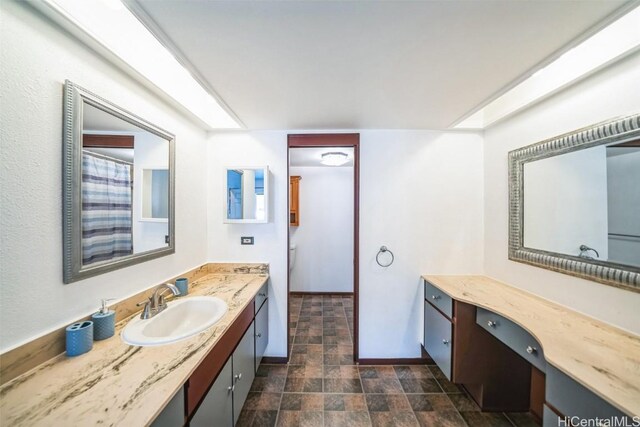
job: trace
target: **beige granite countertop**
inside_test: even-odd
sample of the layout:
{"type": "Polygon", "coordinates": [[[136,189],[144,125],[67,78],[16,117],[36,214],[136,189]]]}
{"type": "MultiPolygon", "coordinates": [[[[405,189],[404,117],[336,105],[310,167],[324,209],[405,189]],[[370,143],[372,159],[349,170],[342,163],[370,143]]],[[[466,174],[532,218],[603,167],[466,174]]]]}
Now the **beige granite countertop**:
{"type": "Polygon", "coordinates": [[[426,275],[422,277],[435,285],[454,299],[488,309],[506,317],[523,327],[537,339],[543,348],[546,361],[554,366],[611,404],[629,415],[640,416],[640,337],[526,292],[484,276],[444,276],[426,275]]]}
{"type": "Polygon", "coordinates": [[[186,340],[158,347],[135,347],[124,344],[119,335],[127,320],[118,323],[114,337],[94,343],[93,350],[83,355],[72,358],[61,355],[39,366],[3,385],[0,389],[0,426],[85,426],[94,425],[117,426],[143,426],[149,424],[161,411],[175,393],[185,382],[227,329],[252,299],[268,278],[267,274],[218,274],[207,274],[190,285],[190,295],[207,295],[219,297],[228,303],[228,311],[218,323],[197,335],[186,340]]]}

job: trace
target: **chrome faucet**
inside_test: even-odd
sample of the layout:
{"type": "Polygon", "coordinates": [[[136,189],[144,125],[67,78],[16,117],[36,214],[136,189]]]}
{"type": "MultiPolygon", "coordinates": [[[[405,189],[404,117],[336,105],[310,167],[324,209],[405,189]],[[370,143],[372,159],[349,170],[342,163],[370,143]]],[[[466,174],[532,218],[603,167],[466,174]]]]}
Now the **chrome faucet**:
{"type": "Polygon", "coordinates": [[[161,294],[168,289],[176,296],[181,294],[177,287],[169,283],[165,283],[156,287],[152,295],[145,301],[138,303],[137,306],[144,305],[143,311],[140,317],[142,319],[147,319],[151,318],[164,310],[167,306],[164,296],[161,294]]]}

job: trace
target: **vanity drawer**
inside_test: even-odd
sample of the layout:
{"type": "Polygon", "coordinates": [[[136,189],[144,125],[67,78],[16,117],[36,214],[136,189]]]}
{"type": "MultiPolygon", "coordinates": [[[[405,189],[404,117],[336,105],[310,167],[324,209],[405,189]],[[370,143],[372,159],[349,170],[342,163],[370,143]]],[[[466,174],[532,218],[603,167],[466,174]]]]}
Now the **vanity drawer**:
{"type": "Polygon", "coordinates": [[[257,314],[265,300],[268,298],[268,283],[265,283],[260,289],[256,295],[255,297],[254,314],[254,315],[257,314]]]}
{"type": "Polygon", "coordinates": [[[425,300],[424,304],[425,328],[425,349],[447,378],[451,380],[452,346],[452,323],[425,300]]]}
{"type": "Polygon", "coordinates": [[[435,306],[447,316],[452,319],[452,298],[432,284],[425,280],[425,299],[435,306]]]}
{"type": "Polygon", "coordinates": [[[476,317],[476,323],[486,330],[517,353],[541,371],[545,373],[546,365],[543,350],[535,338],[520,326],[502,316],[485,309],[478,307],[476,317]]]}
{"type": "MultiPolygon", "coordinates": [[[[545,398],[548,403],[553,406],[566,417],[578,417],[582,419],[609,418],[615,417],[620,420],[624,415],[623,413],[571,378],[553,366],[548,365],[546,375],[546,381],[545,398]]],[[[627,424],[622,423],[617,425],[633,425],[631,418],[627,418],[627,424]]]]}

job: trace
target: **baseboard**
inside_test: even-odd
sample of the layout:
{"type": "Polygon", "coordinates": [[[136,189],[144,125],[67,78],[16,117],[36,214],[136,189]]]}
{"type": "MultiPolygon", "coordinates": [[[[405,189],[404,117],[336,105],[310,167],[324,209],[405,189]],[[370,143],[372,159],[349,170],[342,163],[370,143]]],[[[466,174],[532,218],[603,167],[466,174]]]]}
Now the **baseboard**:
{"type": "Polygon", "coordinates": [[[353,296],[353,292],[308,292],[290,291],[289,294],[293,296],[353,296]]]}
{"type": "Polygon", "coordinates": [[[431,357],[427,352],[422,344],[420,346],[422,358],[427,360],[427,364],[435,364],[435,363],[431,357]]]}
{"type": "Polygon", "coordinates": [[[427,353],[422,345],[420,345],[422,357],[412,358],[360,358],[357,362],[361,365],[425,365],[434,364],[433,360],[428,353],[427,353]]]}
{"type": "Polygon", "coordinates": [[[358,362],[361,365],[424,365],[428,364],[429,359],[417,358],[360,358],[358,362]]]}
{"type": "Polygon", "coordinates": [[[271,357],[263,356],[261,362],[263,364],[287,364],[288,362],[288,358],[286,357],[271,357]]]}

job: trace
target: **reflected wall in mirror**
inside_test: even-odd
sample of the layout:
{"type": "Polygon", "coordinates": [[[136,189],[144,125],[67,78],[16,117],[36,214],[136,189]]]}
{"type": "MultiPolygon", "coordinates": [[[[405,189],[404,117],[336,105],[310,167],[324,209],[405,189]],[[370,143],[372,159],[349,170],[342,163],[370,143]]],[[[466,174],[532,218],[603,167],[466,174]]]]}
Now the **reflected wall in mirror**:
{"type": "Polygon", "coordinates": [[[633,116],[598,125],[510,152],[510,259],[523,262],[640,292],[640,116],[633,116]]]}
{"type": "Polygon", "coordinates": [[[224,218],[226,223],[268,223],[268,202],[269,198],[268,175],[268,166],[257,168],[226,168],[224,180],[225,184],[224,188],[225,206],[224,218]]]}
{"type": "Polygon", "coordinates": [[[174,252],[173,175],[174,137],[165,131],[70,82],[65,83],[64,185],[64,282],[68,283],[174,252]]]}

